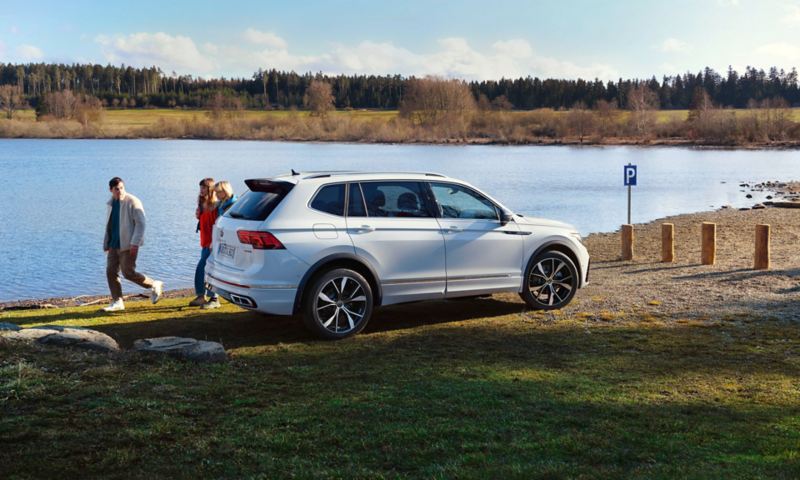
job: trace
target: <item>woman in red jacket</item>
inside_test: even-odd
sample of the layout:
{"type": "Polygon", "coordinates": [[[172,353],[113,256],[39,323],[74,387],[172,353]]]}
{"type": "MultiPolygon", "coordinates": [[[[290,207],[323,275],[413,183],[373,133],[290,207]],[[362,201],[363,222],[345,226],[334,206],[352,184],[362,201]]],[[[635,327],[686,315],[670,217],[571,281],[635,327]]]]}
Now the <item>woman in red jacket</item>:
{"type": "Polygon", "coordinates": [[[195,290],[197,297],[188,304],[192,306],[199,306],[204,309],[217,308],[221,305],[216,295],[212,292],[207,292],[210,298],[206,301],[204,281],[206,262],[211,253],[212,235],[213,226],[217,217],[217,201],[214,189],[215,183],[213,178],[206,178],[200,181],[200,187],[198,199],[198,207],[196,213],[200,235],[201,256],[196,268],[195,277],[195,290]]]}

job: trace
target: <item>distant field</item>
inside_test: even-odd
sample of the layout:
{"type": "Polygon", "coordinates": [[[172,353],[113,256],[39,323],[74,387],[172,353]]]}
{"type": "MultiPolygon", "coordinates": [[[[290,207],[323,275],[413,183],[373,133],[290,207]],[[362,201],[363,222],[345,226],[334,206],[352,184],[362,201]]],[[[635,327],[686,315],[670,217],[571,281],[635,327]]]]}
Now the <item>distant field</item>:
{"type": "MultiPolygon", "coordinates": [[[[117,128],[141,127],[151,125],[161,119],[190,119],[194,117],[202,117],[209,114],[210,110],[200,109],[195,110],[179,109],[109,109],[104,112],[104,122],[108,127],[117,128]]],[[[340,110],[332,113],[334,115],[348,116],[357,118],[378,119],[384,119],[388,120],[398,115],[398,110],[340,110]]],[[[239,113],[245,118],[256,118],[273,116],[282,117],[293,115],[305,116],[309,115],[309,111],[273,110],[269,111],[255,110],[244,110],[239,113]]],[[[656,113],[658,123],[674,120],[685,120],[688,116],[689,110],[661,110],[656,113]]],[[[26,110],[15,114],[18,119],[35,120],[35,114],[33,110],[26,110]]],[[[800,122],[800,108],[792,108],[790,115],[791,120],[800,122]]],[[[732,109],[738,114],[753,112],[748,109],[732,109]]],[[[512,114],[524,114],[531,111],[513,111],[512,114]]],[[[561,111],[555,113],[567,113],[567,111],[561,111]]]]}

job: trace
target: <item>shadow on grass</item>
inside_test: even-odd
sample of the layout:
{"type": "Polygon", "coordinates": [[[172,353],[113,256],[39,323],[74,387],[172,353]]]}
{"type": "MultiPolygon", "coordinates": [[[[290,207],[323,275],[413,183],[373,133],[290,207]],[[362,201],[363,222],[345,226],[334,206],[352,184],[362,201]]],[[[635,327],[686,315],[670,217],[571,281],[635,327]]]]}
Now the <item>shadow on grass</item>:
{"type": "MultiPolygon", "coordinates": [[[[233,311],[206,311],[183,306],[147,306],[142,308],[112,315],[100,312],[89,312],[33,315],[18,319],[20,324],[51,323],[98,319],[98,323],[88,327],[110,335],[124,348],[129,348],[136,339],[166,336],[182,336],[221,342],[227,348],[272,345],[283,343],[317,341],[304,327],[300,317],[273,316],[237,309],[233,311]],[[155,317],[151,320],[125,322],[125,316],[133,312],[140,316],[155,317]],[[113,322],[116,316],[120,317],[120,322],[113,322]]],[[[487,298],[482,299],[451,301],[434,301],[392,306],[377,309],[363,334],[415,328],[420,326],[498,317],[525,311],[524,303],[487,298]]]]}

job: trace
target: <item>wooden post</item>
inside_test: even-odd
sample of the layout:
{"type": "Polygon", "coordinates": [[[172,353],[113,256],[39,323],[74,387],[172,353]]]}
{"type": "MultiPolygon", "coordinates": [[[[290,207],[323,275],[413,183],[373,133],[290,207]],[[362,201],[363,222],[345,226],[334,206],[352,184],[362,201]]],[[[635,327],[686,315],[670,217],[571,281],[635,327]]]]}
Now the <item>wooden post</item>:
{"type": "Polygon", "coordinates": [[[755,227],[755,244],[754,269],[761,270],[766,270],[770,268],[770,225],[760,224],[755,227]]]}
{"type": "Polygon", "coordinates": [[[661,234],[662,238],[662,262],[669,263],[674,262],[674,225],[670,223],[664,223],[662,226],[662,230],[661,234]]]}
{"type": "Polygon", "coordinates": [[[626,225],[622,225],[621,235],[622,241],[622,260],[624,261],[633,260],[634,254],[634,236],[633,225],[629,224],[624,224],[626,225]]]}
{"type": "Polygon", "coordinates": [[[716,234],[716,224],[709,222],[702,222],[702,244],[701,263],[704,265],[715,265],[716,234]]]}

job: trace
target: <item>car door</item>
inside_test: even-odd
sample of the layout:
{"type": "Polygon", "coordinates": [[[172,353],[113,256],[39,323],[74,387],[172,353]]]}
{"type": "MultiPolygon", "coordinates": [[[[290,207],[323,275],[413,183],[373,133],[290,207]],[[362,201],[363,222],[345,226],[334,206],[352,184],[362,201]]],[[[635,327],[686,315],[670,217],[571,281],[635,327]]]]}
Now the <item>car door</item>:
{"type": "Polygon", "coordinates": [[[460,184],[443,182],[430,182],[430,187],[439,211],[439,220],[445,240],[447,280],[446,296],[452,297],[501,291],[517,291],[521,283],[524,241],[518,226],[514,222],[502,223],[500,208],[483,195],[471,188],[460,184]]]}
{"type": "Polygon", "coordinates": [[[445,256],[445,247],[443,235],[434,214],[435,210],[428,197],[424,182],[408,181],[370,181],[350,184],[348,200],[347,228],[353,242],[356,254],[368,260],[376,271],[383,293],[383,304],[388,304],[435,298],[443,298],[446,285],[445,256]]]}

